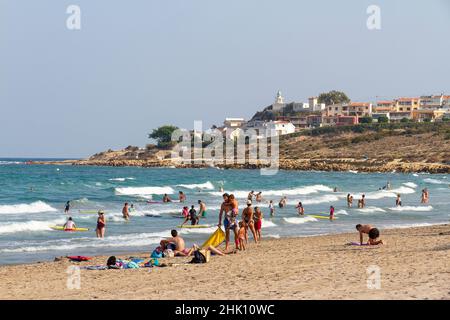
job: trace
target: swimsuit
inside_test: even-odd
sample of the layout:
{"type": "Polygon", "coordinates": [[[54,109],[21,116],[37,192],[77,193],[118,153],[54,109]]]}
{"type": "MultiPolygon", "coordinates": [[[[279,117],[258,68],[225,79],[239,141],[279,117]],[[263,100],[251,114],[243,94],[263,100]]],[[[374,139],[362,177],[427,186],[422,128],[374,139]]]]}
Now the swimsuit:
{"type": "Polygon", "coordinates": [[[234,229],[238,227],[238,222],[237,222],[235,213],[236,209],[233,209],[231,213],[227,212],[226,214],[225,212],[224,226],[226,230],[230,229],[234,229]]]}
{"type": "Polygon", "coordinates": [[[259,220],[255,220],[255,229],[256,231],[261,230],[262,224],[262,219],[257,219],[259,220]]]}

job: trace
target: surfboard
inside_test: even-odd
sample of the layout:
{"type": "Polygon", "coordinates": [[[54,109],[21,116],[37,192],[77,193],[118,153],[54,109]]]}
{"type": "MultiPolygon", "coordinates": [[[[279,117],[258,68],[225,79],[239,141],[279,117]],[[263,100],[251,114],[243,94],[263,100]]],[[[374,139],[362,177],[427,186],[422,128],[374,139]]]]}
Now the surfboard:
{"type": "Polygon", "coordinates": [[[97,214],[98,212],[98,210],[79,210],[79,213],[84,214],[97,214]]]}
{"type": "Polygon", "coordinates": [[[182,225],[184,226],[180,225],[176,227],[179,228],[209,228],[212,226],[210,225],[182,225]]]}
{"type": "MultiPolygon", "coordinates": [[[[314,218],[328,220],[330,219],[329,216],[319,215],[314,215],[308,214],[307,216],[313,217],[314,218]]],[[[334,216],[333,220],[336,219],[338,219],[338,217],[334,216]]]]}
{"type": "Polygon", "coordinates": [[[70,229],[66,229],[62,226],[50,226],[51,229],[59,231],[72,232],[80,232],[89,231],[89,229],[87,228],[78,228],[70,229]]]}

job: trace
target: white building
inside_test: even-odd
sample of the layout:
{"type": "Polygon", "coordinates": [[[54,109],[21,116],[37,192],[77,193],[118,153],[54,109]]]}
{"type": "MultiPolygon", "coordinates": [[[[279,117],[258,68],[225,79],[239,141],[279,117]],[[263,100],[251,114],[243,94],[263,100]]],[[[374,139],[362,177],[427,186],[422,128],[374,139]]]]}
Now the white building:
{"type": "Polygon", "coordinates": [[[226,118],[224,122],[224,127],[231,128],[239,128],[245,125],[246,121],[245,122],[244,118],[226,118]]]}
{"type": "Polygon", "coordinates": [[[310,112],[311,110],[309,103],[305,103],[299,102],[301,103],[294,102],[292,105],[292,110],[295,112],[310,112]]]}
{"type": "Polygon", "coordinates": [[[294,133],[296,129],[295,125],[289,121],[269,121],[269,122],[257,120],[255,121],[248,122],[244,129],[254,130],[258,132],[258,137],[276,136],[280,135],[284,135],[294,133]]]}
{"type": "Polygon", "coordinates": [[[276,97],[274,104],[272,104],[272,110],[275,111],[280,111],[284,109],[285,105],[284,101],[284,97],[282,95],[281,91],[278,91],[276,97]]]}
{"type": "Polygon", "coordinates": [[[312,111],[321,111],[325,110],[326,107],[324,103],[318,103],[318,98],[316,97],[311,97],[308,99],[308,103],[310,107],[311,112],[312,111]]]}

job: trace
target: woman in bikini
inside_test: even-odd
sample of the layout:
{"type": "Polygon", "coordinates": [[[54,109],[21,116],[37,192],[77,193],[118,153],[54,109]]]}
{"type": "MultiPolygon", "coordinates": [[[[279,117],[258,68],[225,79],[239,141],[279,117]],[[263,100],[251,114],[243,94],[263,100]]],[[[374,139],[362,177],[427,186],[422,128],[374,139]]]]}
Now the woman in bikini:
{"type": "Polygon", "coordinates": [[[104,216],[104,212],[103,211],[99,211],[98,214],[97,225],[96,232],[97,238],[104,238],[105,232],[106,221],[104,216]]]}

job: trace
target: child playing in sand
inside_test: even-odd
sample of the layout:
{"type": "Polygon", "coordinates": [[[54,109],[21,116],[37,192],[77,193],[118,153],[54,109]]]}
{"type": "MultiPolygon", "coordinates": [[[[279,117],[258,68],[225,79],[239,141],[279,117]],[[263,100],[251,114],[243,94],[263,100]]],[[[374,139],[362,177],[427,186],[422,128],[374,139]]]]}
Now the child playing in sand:
{"type": "Polygon", "coordinates": [[[245,241],[246,243],[246,231],[245,224],[242,220],[240,223],[239,221],[238,243],[240,244],[238,246],[239,250],[246,250],[245,241]]]}

